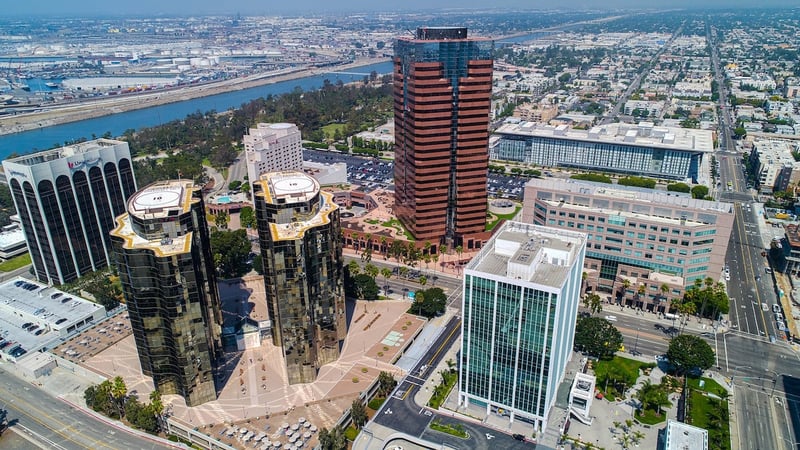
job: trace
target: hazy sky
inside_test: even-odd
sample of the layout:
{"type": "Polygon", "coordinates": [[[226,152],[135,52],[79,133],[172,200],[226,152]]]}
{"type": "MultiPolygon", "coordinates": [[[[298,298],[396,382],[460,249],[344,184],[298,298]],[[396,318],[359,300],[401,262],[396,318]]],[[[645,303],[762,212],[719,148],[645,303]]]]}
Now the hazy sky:
{"type": "Polygon", "coordinates": [[[99,15],[113,16],[126,15],[148,16],[155,15],[195,15],[216,14],[275,15],[291,13],[299,14],[330,11],[385,11],[391,8],[399,10],[416,10],[438,8],[486,8],[492,6],[498,8],[553,9],[557,8],[570,9],[584,8],[595,9],[599,7],[635,9],[666,8],[687,8],[796,7],[800,6],[800,0],[702,0],[606,0],[602,2],[591,0],[424,0],[297,0],[291,1],[269,0],[108,0],[5,0],[2,7],[3,15],[63,15],[76,16],[99,15]]]}

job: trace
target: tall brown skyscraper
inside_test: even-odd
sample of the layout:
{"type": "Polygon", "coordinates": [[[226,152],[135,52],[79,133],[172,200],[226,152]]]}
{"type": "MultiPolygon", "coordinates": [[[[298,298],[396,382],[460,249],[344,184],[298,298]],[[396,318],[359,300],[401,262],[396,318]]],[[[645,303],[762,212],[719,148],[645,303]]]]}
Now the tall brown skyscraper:
{"type": "Polygon", "coordinates": [[[399,38],[395,45],[394,71],[395,161],[395,213],[416,240],[462,246],[466,249],[478,246],[485,237],[490,99],[492,90],[493,40],[467,39],[467,28],[419,28],[413,38],[399,38]]]}

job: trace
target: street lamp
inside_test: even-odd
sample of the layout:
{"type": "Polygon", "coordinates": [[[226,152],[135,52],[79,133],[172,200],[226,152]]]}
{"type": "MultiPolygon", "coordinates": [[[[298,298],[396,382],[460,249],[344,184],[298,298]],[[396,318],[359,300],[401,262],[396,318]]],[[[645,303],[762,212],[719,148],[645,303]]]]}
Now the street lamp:
{"type": "Polygon", "coordinates": [[[774,393],[775,392],[778,379],[778,378],[783,375],[775,371],[767,368],[766,367],[765,371],[773,373],[775,376],[773,379],[773,385],[772,390],[769,397],[773,397],[774,393]]]}

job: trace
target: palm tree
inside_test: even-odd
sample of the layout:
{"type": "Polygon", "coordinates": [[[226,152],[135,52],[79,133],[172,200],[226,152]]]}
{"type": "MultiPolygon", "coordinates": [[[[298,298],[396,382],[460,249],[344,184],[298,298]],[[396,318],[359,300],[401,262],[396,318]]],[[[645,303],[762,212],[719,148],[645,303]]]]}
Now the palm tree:
{"type": "Polygon", "coordinates": [[[432,246],[432,245],[430,241],[425,241],[424,244],[424,250],[425,254],[430,255],[430,250],[432,246]]]}
{"type": "Polygon", "coordinates": [[[164,410],[164,406],[161,398],[161,394],[157,389],[152,391],[151,392],[149,397],[150,399],[150,406],[154,415],[156,416],[157,422],[160,428],[162,423],[164,410]]]}
{"type": "Polygon", "coordinates": [[[628,289],[629,289],[631,285],[631,281],[629,279],[625,278],[624,278],[622,282],[622,288],[623,288],[621,297],[624,299],[628,289]]]}
{"type": "Polygon", "coordinates": [[[349,272],[351,277],[354,277],[360,273],[360,268],[359,263],[352,259],[348,265],[349,272]]]}
{"type": "Polygon", "coordinates": [[[665,294],[669,293],[670,288],[669,287],[666,283],[663,283],[660,287],[660,291],[662,295],[662,302],[666,302],[667,298],[667,295],[665,294]]]}
{"type": "Polygon", "coordinates": [[[421,286],[425,286],[427,283],[427,277],[425,276],[420,276],[419,278],[419,282],[421,286]]]}
{"type": "Polygon", "coordinates": [[[381,252],[385,261],[387,258],[388,250],[388,246],[386,245],[387,239],[385,236],[381,236],[380,239],[380,246],[381,252]]]}
{"type": "Polygon", "coordinates": [[[368,275],[374,279],[380,273],[380,269],[376,266],[370,263],[367,263],[364,269],[364,272],[368,275]]]}
{"type": "Polygon", "coordinates": [[[581,288],[581,292],[585,293],[587,289],[586,282],[588,276],[587,272],[583,271],[581,276],[582,286],[581,288]]]}
{"type": "Polygon", "coordinates": [[[600,296],[596,293],[592,293],[584,297],[584,306],[589,310],[592,315],[601,311],[602,311],[602,305],[600,296]]]}
{"type": "Polygon", "coordinates": [[[461,258],[463,251],[463,247],[460,245],[455,247],[455,250],[459,257],[459,259],[461,258]]]}
{"type": "Polygon", "coordinates": [[[355,232],[354,232],[349,236],[351,237],[353,249],[358,253],[360,248],[360,237],[359,233],[355,232]]]}
{"type": "Polygon", "coordinates": [[[385,290],[387,287],[388,289],[388,281],[391,277],[393,273],[391,269],[385,267],[380,269],[380,271],[385,280],[384,286],[385,290]]]}
{"type": "Polygon", "coordinates": [[[124,381],[121,376],[117,376],[112,380],[111,392],[110,392],[118,409],[120,418],[123,414],[125,397],[127,393],[127,387],[124,381]]]}

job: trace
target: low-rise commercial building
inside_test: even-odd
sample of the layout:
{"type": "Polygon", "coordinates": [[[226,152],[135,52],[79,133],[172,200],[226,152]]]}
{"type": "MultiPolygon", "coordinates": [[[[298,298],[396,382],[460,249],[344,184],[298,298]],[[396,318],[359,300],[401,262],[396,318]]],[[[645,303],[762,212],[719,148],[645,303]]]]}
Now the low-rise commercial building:
{"type": "Polygon", "coordinates": [[[592,127],[588,130],[573,129],[565,125],[553,126],[524,122],[505,124],[495,131],[495,136],[500,138],[492,141],[489,159],[521,162],[548,167],[562,167],[648,176],[665,179],[688,180],[695,182],[705,182],[708,176],[710,155],[713,150],[713,135],[711,131],[705,130],[663,127],[657,127],[650,123],[643,122],[636,125],[612,124],[592,127]]]}
{"type": "Polygon", "coordinates": [[[771,194],[775,192],[784,191],[800,182],[800,164],[795,160],[793,153],[800,150],[800,144],[786,140],[768,139],[770,140],[756,140],[753,144],[753,149],[750,153],[750,168],[756,176],[759,192],[763,194],[771,194]]]}
{"type": "Polygon", "coordinates": [[[32,280],[19,277],[0,284],[0,357],[13,360],[27,353],[31,353],[68,337],[91,324],[98,323],[106,317],[106,311],[103,306],[32,280]]]}
{"type": "Polygon", "coordinates": [[[725,265],[725,257],[734,219],[733,204],[691,198],[688,194],[684,194],[631,187],[551,178],[547,179],[533,179],[526,184],[523,203],[522,222],[588,233],[585,266],[587,289],[616,294],[617,300],[632,306],[653,311],[668,311],[668,301],[682,297],[686,287],[692,286],[696,279],[718,279],[725,265]]]}

